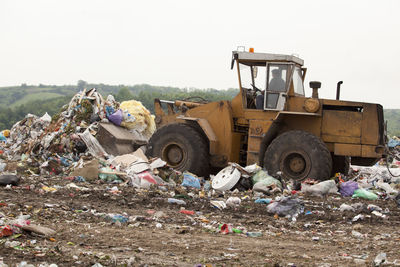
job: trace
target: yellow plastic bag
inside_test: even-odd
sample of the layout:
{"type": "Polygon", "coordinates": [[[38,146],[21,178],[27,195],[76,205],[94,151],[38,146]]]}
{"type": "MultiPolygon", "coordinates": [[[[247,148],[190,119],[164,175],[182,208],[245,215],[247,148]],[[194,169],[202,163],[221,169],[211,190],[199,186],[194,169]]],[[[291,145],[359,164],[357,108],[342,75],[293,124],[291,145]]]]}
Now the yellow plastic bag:
{"type": "Polygon", "coordinates": [[[154,116],[143,106],[141,102],[134,100],[124,101],[120,104],[120,108],[124,114],[124,118],[121,124],[121,126],[126,128],[130,130],[135,130],[140,133],[145,137],[149,139],[156,129],[155,121],[154,120],[154,116]]]}
{"type": "Polygon", "coordinates": [[[2,133],[4,137],[8,138],[10,135],[10,130],[4,130],[0,133],[2,133]]]}

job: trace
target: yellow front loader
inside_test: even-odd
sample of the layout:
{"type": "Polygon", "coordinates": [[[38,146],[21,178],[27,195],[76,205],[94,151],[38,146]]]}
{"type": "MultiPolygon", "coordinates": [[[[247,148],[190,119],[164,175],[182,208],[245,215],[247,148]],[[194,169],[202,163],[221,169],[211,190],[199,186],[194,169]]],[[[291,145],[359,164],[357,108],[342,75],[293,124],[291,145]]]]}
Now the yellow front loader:
{"type": "Polygon", "coordinates": [[[236,65],[240,90],[239,94],[231,101],[206,102],[155,100],[155,107],[157,130],[150,140],[148,147],[148,155],[160,157],[177,170],[187,170],[201,176],[207,176],[212,169],[225,167],[228,162],[236,162],[243,166],[256,163],[265,168],[271,174],[281,171],[284,178],[298,180],[312,178],[321,180],[328,179],[335,172],[348,172],[349,163],[366,166],[373,165],[383,156],[386,139],[382,105],[339,100],[341,81],[337,87],[337,99],[320,99],[317,92],[322,83],[310,82],[313,92],[312,97],[306,97],[304,91],[304,81],[306,70],[303,65],[303,60],[295,56],[275,54],[232,51],[232,68],[236,65]]]}

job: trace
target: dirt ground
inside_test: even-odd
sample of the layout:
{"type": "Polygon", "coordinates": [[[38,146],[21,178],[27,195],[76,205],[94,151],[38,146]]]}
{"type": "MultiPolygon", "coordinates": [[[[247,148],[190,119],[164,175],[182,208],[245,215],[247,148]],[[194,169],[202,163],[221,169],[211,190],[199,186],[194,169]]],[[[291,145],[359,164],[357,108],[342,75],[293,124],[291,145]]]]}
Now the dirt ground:
{"type": "MultiPolygon", "coordinates": [[[[111,192],[110,188],[116,185],[80,183],[75,184],[90,190],[81,190],[65,187],[72,182],[61,177],[24,177],[20,186],[9,189],[0,188],[0,204],[0,219],[17,217],[21,214],[30,215],[30,222],[56,230],[55,236],[47,237],[25,232],[18,236],[0,238],[0,258],[10,266],[15,266],[22,261],[37,265],[42,262],[55,263],[59,266],[91,266],[97,263],[108,266],[212,266],[371,266],[376,256],[382,252],[386,253],[390,265],[400,265],[399,243],[400,239],[400,210],[394,200],[382,200],[370,201],[330,196],[325,200],[317,197],[299,196],[305,202],[305,211],[294,223],[288,219],[267,214],[265,204],[255,204],[251,192],[241,192],[238,196],[244,199],[239,207],[220,210],[211,206],[208,197],[200,198],[197,191],[179,192],[187,203],[184,209],[196,211],[193,216],[180,213],[181,206],[166,202],[173,189],[161,190],[157,188],[147,190],[137,189],[130,186],[118,186],[119,192],[111,192]],[[360,212],[342,212],[337,208],[343,203],[351,204],[356,203],[375,204],[387,211],[385,219],[372,214],[365,208],[360,212]],[[238,228],[253,232],[262,232],[262,237],[251,237],[238,233],[222,234],[218,231],[218,224],[229,223],[238,228]],[[128,222],[112,222],[103,215],[109,213],[122,214],[130,218],[128,222]],[[5,247],[6,240],[22,242],[16,247],[5,247]],[[42,189],[44,185],[56,188],[56,192],[47,192],[42,189]],[[365,219],[352,222],[353,218],[360,213],[364,215],[365,219]]],[[[221,195],[212,199],[228,198],[221,195]]]]}

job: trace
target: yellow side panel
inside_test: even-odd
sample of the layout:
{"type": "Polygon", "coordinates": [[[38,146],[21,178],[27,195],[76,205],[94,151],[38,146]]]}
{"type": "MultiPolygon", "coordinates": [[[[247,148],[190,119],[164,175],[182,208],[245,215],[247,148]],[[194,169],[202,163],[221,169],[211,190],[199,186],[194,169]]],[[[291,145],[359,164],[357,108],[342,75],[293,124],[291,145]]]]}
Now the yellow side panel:
{"type": "Polygon", "coordinates": [[[334,144],[334,153],[335,155],[352,156],[357,156],[357,157],[361,156],[362,149],[361,145],[349,144],[334,144]]]}
{"type": "Polygon", "coordinates": [[[376,153],[375,148],[376,150],[376,146],[372,145],[362,145],[362,157],[377,158],[379,158],[383,155],[381,154],[376,153]]]}
{"type": "Polygon", "coordinates": [[[361,140],[362,144],[375,144],[375,145],[379,144],[379,127],[378,122],[379,124],[377,109],[377,105],[375,104],[366,104],[364,105],[363,114],[363,119],[364,117],[362,128],[362,138],[361,140]]]}
{"type": "Polygon", "coordinates": [[[214,102],[191,109],[184,115],[191,117],[207,120],[214,133],[216,138],[216,142],[210,143],[210,150],[214,153],[219,155],[223,155],[227,161],[231,161],[235,158],[232,157],[234,151],[238,151],[239,149],[240,142],[237,142],[237,137],[233,138],[233,130],[232,109],[228,101],[221,101],[217,102],[214,102]]]}
{"type": "Polygon", "coordinates": [[[323,110],[322,132],[322,139],[326,142],[332,142],[355,143],[360,144],[361,131],[362,121],[362,112],[355,112],[335,110],[323,110]]]}

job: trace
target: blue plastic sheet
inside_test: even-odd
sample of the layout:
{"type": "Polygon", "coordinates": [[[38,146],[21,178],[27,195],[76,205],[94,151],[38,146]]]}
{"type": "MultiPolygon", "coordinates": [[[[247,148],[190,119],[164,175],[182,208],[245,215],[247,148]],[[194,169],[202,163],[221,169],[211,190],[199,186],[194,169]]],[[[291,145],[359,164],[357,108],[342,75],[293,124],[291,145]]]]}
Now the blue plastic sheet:
{"type": "Polygon", "coordinates": [[[399,140],[391,139],[390,139],[388,143],[388,147],[391,148],[393,148],[400,145],[400,141],[399,140]]]}
{"type": "Polygon", "coordinates": [[[181,185],[187,187],[193,187],[199,189],[201,188],[199,178],[190,173],[183,173],[183,181],[181,185]]]}

